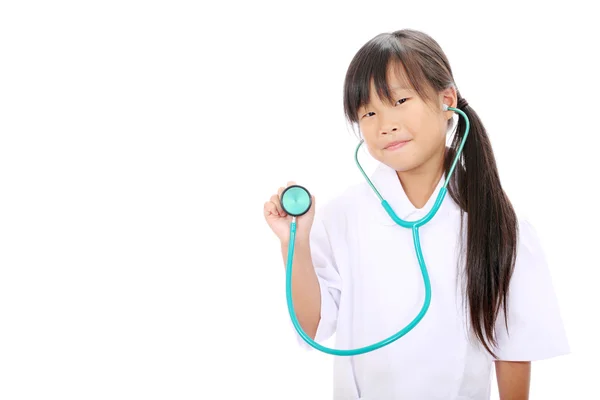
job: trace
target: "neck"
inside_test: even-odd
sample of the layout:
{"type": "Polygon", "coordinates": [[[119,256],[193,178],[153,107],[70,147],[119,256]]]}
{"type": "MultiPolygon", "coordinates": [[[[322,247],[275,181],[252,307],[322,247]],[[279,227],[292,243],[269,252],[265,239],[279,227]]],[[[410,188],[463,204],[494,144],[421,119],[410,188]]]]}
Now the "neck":
{"type": "Polygon", "coordinates": [[[437,154],[429,160],[417,168],[407,171],[396,171],[397,175],[408,198],[415,208],[422,209],[433,194],[444,172],[444,153],[442,152],[437,154]]]}

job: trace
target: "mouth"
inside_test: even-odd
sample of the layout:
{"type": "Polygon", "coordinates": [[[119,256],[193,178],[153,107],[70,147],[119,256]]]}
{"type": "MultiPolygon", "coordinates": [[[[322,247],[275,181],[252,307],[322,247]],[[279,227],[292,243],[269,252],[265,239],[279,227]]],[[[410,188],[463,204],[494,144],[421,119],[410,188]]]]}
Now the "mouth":
{"type": "Polygon", "coordinates": [[[410,139],[408,140],[395,141],[390,143],[383,148],[386,150],[395,150],[401,148],[409,142],[410,142],[410,139]]]}

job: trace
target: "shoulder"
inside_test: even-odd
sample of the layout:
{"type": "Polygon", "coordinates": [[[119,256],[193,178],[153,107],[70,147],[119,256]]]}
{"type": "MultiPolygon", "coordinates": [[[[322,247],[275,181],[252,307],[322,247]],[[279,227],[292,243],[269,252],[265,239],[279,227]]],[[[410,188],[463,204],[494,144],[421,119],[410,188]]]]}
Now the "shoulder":
{"type": "Polygon", "coordinates": [[[529,216],[520,214],[522,215],[517,215],[517,257],[521,259],[521,261],[526,257],[543,257],[543,251],[538,232],[534,224],[529,216]]]}
{"type": "Polygon", "coordinates": [[[517,242],[514,268],[510,286],[515,290],[520,290],[527,291],[528,296],[533,295],[537,291],[541,293],[547,291],[552,285],[551,275],[545,250],[537,230],[529,217],[521,215],[517,219],[517,242]]]}

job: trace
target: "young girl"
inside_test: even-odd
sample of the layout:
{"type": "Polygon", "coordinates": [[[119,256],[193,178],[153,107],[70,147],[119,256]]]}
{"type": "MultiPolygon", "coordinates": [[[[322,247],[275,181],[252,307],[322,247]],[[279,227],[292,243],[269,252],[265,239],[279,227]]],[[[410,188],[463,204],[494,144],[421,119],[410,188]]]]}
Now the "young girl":
{"type": "MultiPolygon", "coordinates": [[[[495,363],[500,399],[528,399],[531,361],[567,354],[569,349],[547,265],[535,231],[527,222],[518,219],[501,185],[488,135],[476,112],[459,93],[448,60],[436,41],[425,34],[411,29],[378,35],[359,50],[349,66],[344,86],[344,109],[347,119],[358,126],[367,149],[380,165],[369,179],[400,218],[414,222],[426,215],[433,205],[465,133],[465,120],[459,116],[450,148],[445,145],[455,112],[445,110],[444,105],[462,110],[470,119],[470,128],[462,153],[448,184],[448,192],[435,216],[420,229],[421,246],[431,285],[431,300],[426,315],[409,333],[385,347],[361,355],[335,357],[334,399],[444,399],[490,399],[491,365],[495,363]]],[[[302,330],[319,343],[336,334],[335,349],[353,349],[370,345],[393,335],[412,321],[424,305],[425,289],[410,230],[399,226],[387,214],[367,181],[352,187],[318,211],[315,217],[315,201],[308,213],[298,217],[292,273],[293,306],[302,330]]],[[[279,200],[284,187],[264,205],[265,219],[281,242],[284,263],[287,257],[291,218],[284,211],[279,200]]]]}

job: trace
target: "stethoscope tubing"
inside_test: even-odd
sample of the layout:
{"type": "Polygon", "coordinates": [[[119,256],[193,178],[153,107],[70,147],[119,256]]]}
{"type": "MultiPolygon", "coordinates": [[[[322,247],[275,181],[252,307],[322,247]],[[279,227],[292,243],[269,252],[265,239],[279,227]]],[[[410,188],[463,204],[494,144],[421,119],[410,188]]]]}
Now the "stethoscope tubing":
{"type": "Polygon", "coordinates": [[[445,182],[439,192],[433,207],[424,217],[415,221],[406,221],[398,217],[390,205],[380,194],[362,168],[358,160],[358,152],[363,140],[357,145],[355,153],[355,159],[359,169],[379,199],[383,207],[391,218],[401,227],[410,228],[412,232],[415,254],[419,264],[425,288],[425,297],[421,309],[411,322],[398,332],[376,343],[363,347],[351,349],[336,349],[323,346],[312,339],[302,328],[295,314],[292,295],[292,273],[296,232],[296,216],[293,216],[290,228],[290,235],[288,247],[286,267],[286,296],[288,311],[296,331],[304,341],[314,348],[325,353],[338,356],[352,356],[367,353],[379,349],[392,343],[409,333],[424,317],[431,303],[431,285],[426,265],[421,248],[419,233],[419,228],[431,220],[439,209],[447,192],[447,186],[463,148],[470,129],[469,119],[463,111],[452,107],[447,108],[459,114],[466,120],[466,127],[464,135],[445,182]]]}

